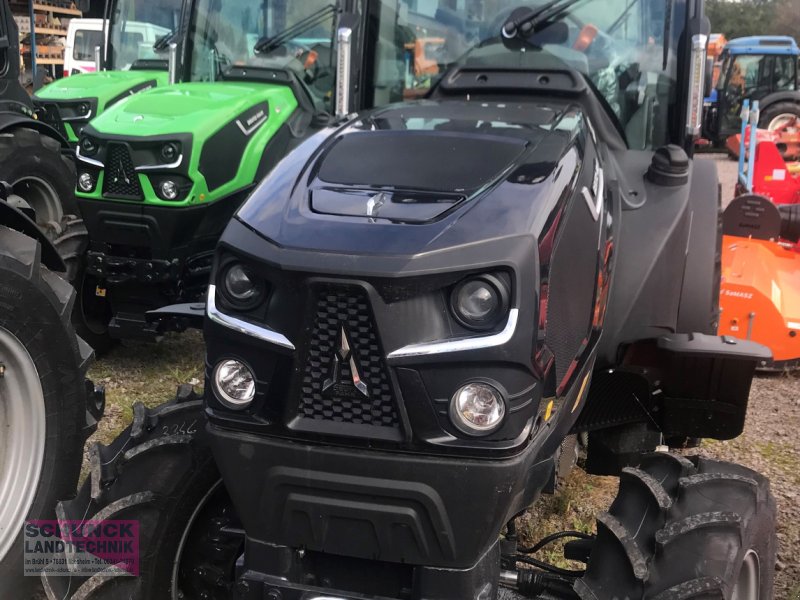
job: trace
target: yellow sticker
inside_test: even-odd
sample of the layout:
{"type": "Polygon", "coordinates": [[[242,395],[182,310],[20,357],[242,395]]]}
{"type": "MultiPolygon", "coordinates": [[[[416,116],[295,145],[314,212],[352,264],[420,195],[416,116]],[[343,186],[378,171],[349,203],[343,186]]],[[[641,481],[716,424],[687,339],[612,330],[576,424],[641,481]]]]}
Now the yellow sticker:
{"type": "Polygon", "coordinates": [[[544,420],[547,421],[551,418],[553,406],[554,406],[554,401],[550,400],[546,408],[545,414],[544,416],[544,420]]]}
{"type": "Polygon", "coordinates": [[[583,397],[588,383],[590,378],[590,373],[587,373],[583,381],[575,402],[571,412],[574,413],[578,407],[583,397]]]}
{"type": "Polygon", "coordinates": [[[107,295],[107,290],[98,286],[97,288],[96,286],[96,296],[101,298],[105,298],[107,295]]]}

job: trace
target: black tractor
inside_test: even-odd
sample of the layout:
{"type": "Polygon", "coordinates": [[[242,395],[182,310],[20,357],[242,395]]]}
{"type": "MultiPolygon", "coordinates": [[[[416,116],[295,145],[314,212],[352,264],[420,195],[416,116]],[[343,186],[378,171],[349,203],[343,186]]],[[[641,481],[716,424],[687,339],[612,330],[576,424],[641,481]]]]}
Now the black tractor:
{"type": "Polygon", "coordinates": [[[770,599],[775,559],[775,507],[766,478],[738,465],[668,452],[694,438],[732,439],[742,433],[754,365],[769,354],[761,345],[716,336],[719,288],[719,184],[713,163],[690,159],[701,124],[707,23],[700,0],[555,0],[539,5],[504,1],[418,2],[377,1],[345,3],[337,37],[337,120],[290,153],[252,194],[226,229],[217,250],[206,305],[172,307],[171,314],[187,319],[203,312],[207,348],[205,396],[183,387],[174,401],[154,410],[136,406],[132,426],[110,445],[91,449],[91,475],[76,499],[59,504],[60,519],[128,519],[141,523],[139,577],[121,577],[112,569],[90,577],[43,577],[50,598],[244,599],[295,600],[563,598],[588,600],[722,598],[770,599]],[[568,542],[565,557],[585,564],[575,570],[542,562],[531,553],[568,532],[556,533],[530,548],[520,542],[514,521],[563,475],[562,442],[572,434],[584,441],[587,471],[620,477],[618,497],[597,519],[597,532],[568,542]],[[438,70],[408,68],[432,47],[438,70]],[[421,91],[413,73],[424,70],[431,88],[421,91]],[[353,112],[363,101],[383,108],[353,112]]]}

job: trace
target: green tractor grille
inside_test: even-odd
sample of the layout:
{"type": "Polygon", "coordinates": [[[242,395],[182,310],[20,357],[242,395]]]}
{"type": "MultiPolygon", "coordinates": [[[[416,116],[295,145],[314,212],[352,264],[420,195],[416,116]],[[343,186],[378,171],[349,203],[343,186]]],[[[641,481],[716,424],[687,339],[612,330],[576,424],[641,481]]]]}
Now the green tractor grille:
{"type": "Polygon", "coordinates": [[[110,198],[133,200],[144,200],[144,195],[140,184],[138,175],[136,171],[128,149],[125,145],[117,144],[109,144],[106,162],[106,168],[103,189],[103,195],[110,198]]]}

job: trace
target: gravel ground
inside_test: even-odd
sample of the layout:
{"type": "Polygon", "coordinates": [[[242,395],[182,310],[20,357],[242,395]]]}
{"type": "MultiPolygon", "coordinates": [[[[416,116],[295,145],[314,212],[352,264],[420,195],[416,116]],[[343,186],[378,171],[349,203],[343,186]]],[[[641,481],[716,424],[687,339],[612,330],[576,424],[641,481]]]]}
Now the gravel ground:
{"type": "MultiPolygon", "coordinates": [[[[741,463],[767,475],[771,480],[779,512],[778,521],[779,555],[775,599],[780,600],[800,600],[800,525],[800,440],[797,434],[800,429],[800,376],[790,375],[758,376],[751,390],[749,411],[744,434],[736,440],[725,442],[706,441],[700,451],[704,454],[741,463]]],[[[178,384],[190,382],[197,384],[202,380],[203,344],[198,333],[169,337],[158,346],[136,344],[119,347],[92,367],[90,376],[107,387],[107,413],[92,441],[108,443],[132,420],[132,404],[140,400],[151,407],[170,398],[178,384]]],[[[617,482],[615,478],[590,476],[576,468],[554,496],[545,496],[521,519],[520,532],[525,541],[534,541],[557,530],[574,529],[589,532],[594,530],[594,516],[609,505],[616,492],[617,482]]],[[[723,155],[704,155],[703,159],[717,161],[723,187],[723,205],[732,198],[737,164],[723,155]]],[[[559,555],[559,545],[555,544],[537,556],[568,567],[559,555]]],[[[30,600],[45,600],[41,594],[30,600]]]]}

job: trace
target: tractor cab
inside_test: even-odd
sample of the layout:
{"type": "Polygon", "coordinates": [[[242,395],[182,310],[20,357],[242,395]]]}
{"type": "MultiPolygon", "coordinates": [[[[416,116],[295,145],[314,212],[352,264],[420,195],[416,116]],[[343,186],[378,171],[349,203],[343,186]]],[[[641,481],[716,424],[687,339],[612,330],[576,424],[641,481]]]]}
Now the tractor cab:
{"type": "Polygon", "coordinates": [[[800,84],[798,78],[798,61],[800,49],[793,38],[784,36],[754,36],[731,40],[726,45],[720,57],[721,67],[715,86],[707,101],[704,129],[705,137],[721,145],[728,136],[738,133],[743,100],[758,100],[761,106],[760,128],[777,130],[788,120],[800,115],[800,84]]]}
{"type": "Polygon", "coordinates": [[[102,45],[92,50],[97,69],[90,73],[80,73],[54,82],[38,91],[33,99],[40,119],[54,127],[75,147],[85,126],[94,118],[110,107],[133,94],[170,83],[169,64],[170,44],[179,43],[183,11],[182,0],[163,0],[156,3],[149,0],[107,0],[102,45]]]}

